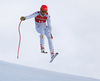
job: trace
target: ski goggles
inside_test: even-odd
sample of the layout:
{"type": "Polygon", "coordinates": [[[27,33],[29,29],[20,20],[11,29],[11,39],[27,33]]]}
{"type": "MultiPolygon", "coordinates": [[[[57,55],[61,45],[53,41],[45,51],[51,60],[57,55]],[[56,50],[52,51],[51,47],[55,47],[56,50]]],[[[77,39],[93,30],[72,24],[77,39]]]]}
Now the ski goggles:
{"type": "Polygon", "coordinates": [[[47,11],[41,10],[41,13],[47,13],[47,11]]]}

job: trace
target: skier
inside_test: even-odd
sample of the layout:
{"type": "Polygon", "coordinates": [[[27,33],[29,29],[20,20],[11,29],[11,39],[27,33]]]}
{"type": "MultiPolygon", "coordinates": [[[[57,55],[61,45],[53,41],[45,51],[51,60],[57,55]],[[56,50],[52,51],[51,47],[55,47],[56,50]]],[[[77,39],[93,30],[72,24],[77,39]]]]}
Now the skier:
{"type": "Polygon", "coordinates": [[[35,17],[35,24],[37,32],[40,33],[40,43],[41,53],[46,53],[48,52],[45,52],[44,43],[44,36],[45,34],[48,40],[49,46],[49,47],[51,55],[51,59],[54,57],[55,53],[54,54],[54,49],[52,41],[53,37],[52,34],[52,30],[50,20],[50,16],[47,11],[48,11],[48,7],[46,5],[42,5],[40,9],[40,11],[38,11],[28,16],[23,17],[23,16],[19,19],[22,21],[35,17]]]}

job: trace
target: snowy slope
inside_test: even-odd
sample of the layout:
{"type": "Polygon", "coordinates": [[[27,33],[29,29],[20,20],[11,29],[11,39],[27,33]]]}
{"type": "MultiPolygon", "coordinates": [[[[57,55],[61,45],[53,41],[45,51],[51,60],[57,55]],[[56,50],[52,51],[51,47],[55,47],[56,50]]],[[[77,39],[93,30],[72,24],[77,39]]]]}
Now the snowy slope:
{"type": "Polygon", "coordinates": [[[66,74],[60,73],[49,71],[44,70],[40,69],[32,68],[24,66],[14,64],[1,61],[0,62],[0,81],[100,81],[100,80],[98,80],[96,79],[83,77],[70,75],[66,74]]]}

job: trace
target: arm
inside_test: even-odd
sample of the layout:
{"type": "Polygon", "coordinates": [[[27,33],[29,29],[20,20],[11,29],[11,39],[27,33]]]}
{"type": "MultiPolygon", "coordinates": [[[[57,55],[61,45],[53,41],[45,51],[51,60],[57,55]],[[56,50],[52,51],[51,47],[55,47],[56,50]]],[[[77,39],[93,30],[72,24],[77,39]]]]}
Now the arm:
{"type": "Polygon", "coordinates": [[[52,32],[51,22],[50,19],[50,15],[48,15],[47,20],[47,24],[51,34],[51,39],[53,39],[52,32]]]}
{"type": "Polygon", "coordinates": [[[37,16],[38,13],[36,12],[28,16],[25,16],[25,20],[32,18],[37,16]]]}
{"type": "Polygon", "coordinates": [[[47,20],[47,24],[51,34],[52,34],[52,30],[50,18],[50,15],[48,15],[47,20]]]}
{"type": "Polygon", "coordinates": [[[23,16],[19,19],[22,21],[35,17],[36,17],[38,13],[36,12],[28,16],[23,17],[25,16],[23,16]]]}

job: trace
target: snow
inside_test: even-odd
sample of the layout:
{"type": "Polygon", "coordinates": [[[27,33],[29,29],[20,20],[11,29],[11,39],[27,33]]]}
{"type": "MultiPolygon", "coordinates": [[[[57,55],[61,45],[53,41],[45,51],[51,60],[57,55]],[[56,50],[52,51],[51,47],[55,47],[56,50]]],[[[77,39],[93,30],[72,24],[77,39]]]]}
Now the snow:
{"type": "Polygon", "coordinates": [[[0,81],[100,81],[100,80],[91,78],[78,76],[70,75],[62,73],[55,72],[41,69],[37,68],[29,67],[24,66],[10,63],[6,62],[0,61],[0,81]]]}

